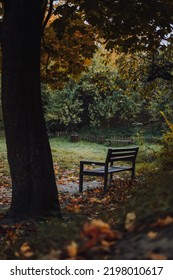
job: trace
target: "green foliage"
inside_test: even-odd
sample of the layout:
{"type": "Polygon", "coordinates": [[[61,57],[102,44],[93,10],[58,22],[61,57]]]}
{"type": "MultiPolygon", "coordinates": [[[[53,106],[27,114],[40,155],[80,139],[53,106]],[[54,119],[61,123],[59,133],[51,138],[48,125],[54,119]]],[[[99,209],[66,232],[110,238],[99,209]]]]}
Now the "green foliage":
{"type": "Polygon", "coordinates": [[[120,53],[116,60],[116,65],[118,69],[119,75],[128,85],[128,89],[131,95],[132,90],[136,95],[139,95],[140,105],[141,109],[138,118],[138,122],[142,122],[144,126],[147,126],[154,129],[162,130],[164,125],[163,120],[160,114],[160,111],[164,111],[168,118],[172,121],[172,112],[173,108],[172,95],[172,79],[171,70],[173,66],[173,56],[172,49],[168,46],[166,51],[162,52],[158,50],[154,53],[152,55],[146,52],[137,52],[133,54],[124,55],[120,53]]]}
{"type": "Polygon", "coordinates": [[[49,128],[53,125],[55,129],[69,128],[72,129],[85,125],[93,127],[115,127],[119,125],[131,124],[136,120],[140,110],[139,96],[132,90],[128,88],[128,81],[119,77],[117,68],[115,64],[115,53],[108,52],[103,48],[101,48],[94,56],[92,64],[88,67],[88,71],[84,73],[80,80],[76,83],[71,81],[62,91],[50,91],[50,94],[46,94],[45,88],[43,91],[43,100],[45,111],[45,117],[49,128]]]}
{"type": "Polygon", "coordinates": [[[163,138],[163,147],[161,153],[161,163],[164,169],[171,169],[172,171],[173,161],[173,124],[169,122],[169,121],[163,112],[161,112],[161,113],[164,118],[167,125],[169,129],[164,135],[163,138]]]}
{"type": "Polygon", "coordinates": [[[69,86],[60,91],[54,91],[50,90],[49,93],[44,93],[43,95],[44,100],[46,99],[45,96],[47,96],[47,102],[44,103],[45,117],[49,130],[62,130],[65,128],[70,128],[72,129],[75,125],[80,123],[81,121],[80,114],[82,110],[82,105],[81,101],[77,98],[76,93],[76,88],[75,86],[71,88],[70,86],[69,86]]]}
{"type": "MultiPolygon", "coordinates": [[[[137,123],[141,124],[143,130],[153,130],[153,133],[157,131],[163,130],[165,125],[159,111],[164,111],[168,117],[172,122],[172,112],[173,108],[172,95],[172,82],[158,78],[151,81],[147,81],[148,72],[152,62],[151,57],[146,54],[136,53],[133,55],[124,55],[111,51],[107,51],[103,45],[100,45],[92,60],[88,60],[88,71],[83,73],[78,81],[71,81],[61,90],[50,90],[46,94],[47,90],[43,89],[43,102],[45,110],[45,115],[49,130],[70,129],[75,130],[84,126],[97,128],[99,127],[115,129],[120,126],[132,126],[136,127],[137,123]]],[[[141,129],[137,127],[136,132],[141,129]]],[[[163,56],[158,56],[158,60],[163,56]]]]}

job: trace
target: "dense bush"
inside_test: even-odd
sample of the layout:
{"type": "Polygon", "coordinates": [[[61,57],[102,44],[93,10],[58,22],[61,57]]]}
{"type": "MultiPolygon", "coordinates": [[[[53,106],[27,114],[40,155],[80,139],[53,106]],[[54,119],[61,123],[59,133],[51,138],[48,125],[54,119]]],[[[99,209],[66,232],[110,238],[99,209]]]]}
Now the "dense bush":
{"type": "Polygon", "coordinates": [[[164,169],[171,169],[172,171],[173,163],[173,124],[169,122],[167,118],[163,112],[161,112],[162,116],[163,116],[168,127],[168,128],[167,132],[163,135],[162,144],[163,144],[162,149],[160,155],[160,157],[161,163],[164,169]]]}
{"type": "Polygon", "coordinates": [[[138,117],[140,110],[140,96],[133,92],[129,92],[128,87],[128,83],[119,78],[116,69],[114,71],[103,64],[98,70],[96,66],[90,67],[88,73],[85,73],[78,82],[72,81],[65,86],[63,90],[59,91],[53,90],[46,91],[43,87],[43,101],[46,121],[49,129],[52,128],[53,130],[62,129],[74,129],[77,127],[85,126],[96,127],[116,127],[120,125],[132,124],[138,117]]]}
{"type": "MultiPolygon", "coordinates": [[[[134,72],[131,79],[127,73],[131,71],[131,58],[123,56],[119,59],[115,53],[112,54],[100,48],[100,53],[96,53],[92,61],[92,64],[88,67],[88,71],[82,75],[78,81],[71,81],[65,86],[63,90],[55,90],[47,89],[43,85],[43,103],[46,122],[49,130],[53,132],[57,130],[75,130],[84,126],[95,128],[103,127],[112,128],[132,126],[135,122],[142,124],[143,132],[145,128],[155,131],[164,130],[164,122],[159,111],[163,111],[171,121],[173,105],[172,98],[172,88],[171,83],[158,79],[151,82],[147,83],[145,78],[143,82],[134,72]]],[[[144,62],[140,61],[140,68],[144,62]]]]}
{"type": "Polygon", "coordinates": [[[83,109],[82,108],[82,103],[78,98],[76,89],[75,85],[71,87],[69,86],[60,91],[56,91],[52,90],[46,91],[43,92],[43,105],[45,113],[45,118],[49,132],[53,133],[59,130],[73,129],[78,124],[82,121],[80,115],[83,109]]]}

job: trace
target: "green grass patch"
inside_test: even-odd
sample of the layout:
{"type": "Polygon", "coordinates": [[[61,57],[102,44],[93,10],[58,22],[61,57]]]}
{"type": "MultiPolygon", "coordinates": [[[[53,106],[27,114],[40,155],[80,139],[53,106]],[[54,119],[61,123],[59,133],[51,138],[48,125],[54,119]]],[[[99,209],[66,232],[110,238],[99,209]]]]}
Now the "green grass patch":
{"type": "MultiPolygon", "coordinates": [[[[74,168],[79,167],[79,162],[84,159],[100,161],[104,161],[107,153],[108,146],[103,144],[90,143],[85,141],[71,142],[69,138],[58,137],[50,139],[51,150],[52,150],[53,161],[57,163],[61,171],[74,168]]],[[[137,168],[144,165],[151,165],[156,160],[159,155],[159,152],[161,148],[161,145],[157,144],[145,143],[141,143],[143,144],[138,143],[140,148],[137,160],[137,168]]],[[[0,173],[7,175],[9,175],[9,170],[8,166],[5,139],[1,137],[0,140],[0,173]]]]}
{"type": "Polygon", "coordinates": [[[106,155],[107,147],[103,145],[94,143],[84,142],[86,141],[72,142],[65,138],[52,138],[54,139],[50,139],[50,143],[54,162],[57,162],[61,170],[62,169],[70,169],[74,167],[74,165],[79,165],[80,160],[86,159],[97,160],[104,160],[104,159],[106,155]]]}

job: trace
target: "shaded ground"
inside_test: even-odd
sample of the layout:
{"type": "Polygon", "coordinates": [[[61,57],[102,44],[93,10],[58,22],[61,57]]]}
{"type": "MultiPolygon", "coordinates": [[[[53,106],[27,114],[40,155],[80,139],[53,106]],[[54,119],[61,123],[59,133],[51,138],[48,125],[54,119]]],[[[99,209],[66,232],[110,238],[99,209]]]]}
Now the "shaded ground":
{"type": "MultiPolygon", "coordinates": [[[[152,188],[147,186],[144,179],[140,178],[140,182],[144,181],[140,187],[139,180],[132,184],[129,180],[117,178],[110,189],[106,196],[103,195],[103,188],[96,187],[102,182],[85,182],[85,190],[82,195],[78,193],[78,187],[77,178],[72,173],[63,175],[59,181],[60,201],[64,220],[55,219],[33,220],[11,223],[7,223],[1,220],[0,229],[1,236],[0,243],[0,259],[173,259],[173,217],[168,207],[163,211],[154,213],[149,208],[149,215],[142,215],[139,209],[133,208],[133,201],[137,193],[139,193],[139,203],[145,187],[145,193],[152,194],[152,188]],[[150,193],[146,189],[150,188],[150,193]]],[[[1,213],[9,207],[11,196],[11,190],[9,186],[9,178],[5,176],[3,184],[0,187],[0,191],[2,195],[0,203],[1,213]]],[[[153,198],[149,203],[151,207],[156,208],[153,198]]],[[[146,199],[145,197],[143,207],[146,213],[145,207],[146,199]]]]}
{"type": "MultiPolygon", "coordinates": [[[[160,145],[153,145],[141,146],[137,160],[137,181],[132,185],[130,181],[123,176],[123,179],[117,177],[107,195],[103,195],[103,188],[100,181],[89,182],[85,181],[85,185],[83,194],[78,193],[79,160],[86,159],[103,160],[107,151],[107,146],[79,142],[77,144],[69,142],[63,139],[52,139],[51,142],[54,161],[54,166],[60,198],[63,220],[53,218],[15,222],[0,219],[0,259],[173,259],[172,253],[173,251],[172,239],[173,227],[172,217],[173,211],[173,189],[172,185],[173,179],[173,172],[163,173],[163,170],[159,171],[158,166],[155,162],[160,145]]],[[[1,154],[0,161],[0,218],[4,217],[3,214],[9,208],[11,197],[11,193],[9,173],[4,144],[0,138],[0,150],[1,154]]]]}
{"type": "Polygon", "coordinates": [[[172,217],[168,216],[163,219],[163,221],[170,218],[170,224],[163,226],[151,226],[151,225],[131,233],[132,234],[126,233],[123,239],[118,243],[114,246],[115,254],[112,254],[113,259],[139,259],[137,260],[146,259],[151,259],[160,260],[158,259],[164,260],[168,259],[173,260],[173,226],[172,221],[173,221],[172,217]]]}

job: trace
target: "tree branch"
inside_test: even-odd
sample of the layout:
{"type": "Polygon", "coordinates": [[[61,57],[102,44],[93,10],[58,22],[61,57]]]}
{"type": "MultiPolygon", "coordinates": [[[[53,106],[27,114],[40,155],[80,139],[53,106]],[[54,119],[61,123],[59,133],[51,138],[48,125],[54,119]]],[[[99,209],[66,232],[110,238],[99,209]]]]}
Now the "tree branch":
{"type": "MultiPolygon", "coordinates": [[[[42,33],[44,33],[45,28],[51,16],[53,9],[53,4],[54,0],[49,0],[49,6],[48,12],[46,17],[44,21],[43,22],[42,29],[42,33]]],[[[48,1],[46,0],[46,5],[44,6],[47,6],[48,5],[48,1]]]]}

